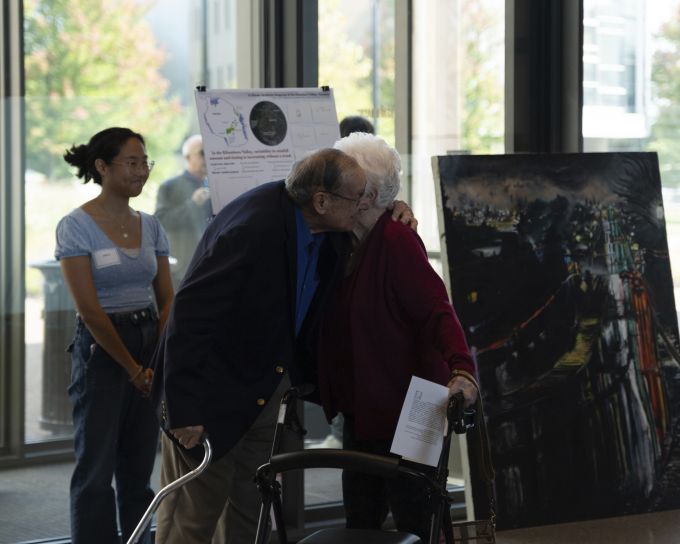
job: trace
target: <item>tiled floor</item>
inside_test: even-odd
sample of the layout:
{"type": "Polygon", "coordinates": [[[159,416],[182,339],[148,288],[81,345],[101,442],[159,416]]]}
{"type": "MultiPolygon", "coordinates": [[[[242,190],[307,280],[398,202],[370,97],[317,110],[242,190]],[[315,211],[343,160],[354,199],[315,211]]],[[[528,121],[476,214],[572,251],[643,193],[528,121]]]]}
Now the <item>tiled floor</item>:
{"type": "Polygon", "coordinates": [[[56,463],[54,464],[28,467],[0,472],[0,544],[7,544],[38,539],[61,537],[69,534],[68,511],[68,484],[73,463],[56,463]]]}
{"type": "MultiPolygon", "coordinates": [[[[0,472],[0,544],[10,544],[65,536],[69,534],[68,503],[70,478],[73,464],[68,462],[14,469],[0,472]]],[[[308,504],[326,503],[341,500],[340,483],[340,471],[316,469],[305,480],[305,499],[308,504]]],[[[159,490],[159,475],[160,457],[157,458],[152,481],[153,490],[159,490]]]]}
{"type": "MultiPolygon", "coordinates": [[[[68,535],[68,482],[72,466],[70,462],[0,472],[0,544],[13,544],[26,541],[68,535]]],[[[657,513],[509,531],[498,532],[497,544],[680,544],[680,510],[657,513]]],[[[339,490],[339,472],[333,471],[325,475],[315,470],[315,474],[306,485],[307,501],[322,502],[338,497],[339,490]]],[[[153,477],[154,488],[158,490],[158,470],[153,477]]]]}

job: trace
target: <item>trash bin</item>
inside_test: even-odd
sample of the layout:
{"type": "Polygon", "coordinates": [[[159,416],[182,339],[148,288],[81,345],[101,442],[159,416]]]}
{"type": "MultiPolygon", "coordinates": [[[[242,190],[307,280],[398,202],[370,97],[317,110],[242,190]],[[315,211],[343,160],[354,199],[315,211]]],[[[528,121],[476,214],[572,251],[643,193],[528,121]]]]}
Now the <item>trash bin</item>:
{"type": "Polygon", "coordinates": [[[55,434],[70,434],[72,430],[71,404],[67,394],[71,373],[71,356],[65,351],[73,337],[75,329],[75,307],[62,276],[59,264],[55,259],[30,264],[32,268],[38,269],[43,275],[44,308],[43,312],[44,326],[44,335],[42,369],[43,373],[42,388],[42,408],[39,420],[41,428],[51,431],[55,434]]]}

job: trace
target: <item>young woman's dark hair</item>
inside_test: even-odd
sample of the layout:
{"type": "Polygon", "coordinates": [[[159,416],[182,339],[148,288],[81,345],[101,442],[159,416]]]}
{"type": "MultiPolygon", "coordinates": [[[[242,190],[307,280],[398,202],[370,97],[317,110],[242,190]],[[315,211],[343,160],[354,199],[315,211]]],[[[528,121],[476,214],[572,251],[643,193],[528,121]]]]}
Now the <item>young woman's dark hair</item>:
{"type": "Polygon", "coordinates": [[[101,159],[108,164],[120,151],[125,142],[130,138],[137,138],[145,145],[144,137],[128,128],[112,127],[103,130],[94,135],[87,144],[74,145],[64,153],[64,161],[78,169],[76,176],[86,183],[92,180],[101,186],[102,179],[94,164],[96,159],[101,159]]]}

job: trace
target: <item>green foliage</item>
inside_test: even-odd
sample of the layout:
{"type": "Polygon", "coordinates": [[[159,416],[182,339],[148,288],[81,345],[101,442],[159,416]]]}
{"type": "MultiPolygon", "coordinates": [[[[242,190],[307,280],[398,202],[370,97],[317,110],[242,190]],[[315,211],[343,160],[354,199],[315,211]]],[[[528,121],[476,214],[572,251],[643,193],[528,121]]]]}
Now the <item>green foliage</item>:
{"type": "Polygon", "coordinates": [[[377,75],[379,104],[373,104],[373,72],[372,49],[374,45],[372,33],[372,2],[341,3],[337,0],[321,0],[319,8],[319,83],[333,86],[339,120],[348,115],[361,115],[372,121],[378,117],[377,132],[390,143],[394,144],[395,124],[395,101],[394,97],[395,81],[395,15],[394,0],[380,1],[377,75]]]}
{"type": "Polygon", "coordinates": [[[395,144],[396,117],[395,86],[396,63],[395,58],[395,6],[393,2],[381,2],[380,27],[379,74],[378,73],[380,107],[378,113],[378,123],[377,132],[391,144],[395,144]]]}
{"type": "Polygon", "coordinates": [[[651,136],[646,148],[659,153],[661,175],[664,186],[680,186],[680,147],[677,143],[678,129],[680,122],[680,7],[675,16],[662,26],[660,36],[663,45],[655,51],[652,60],[652,78],[655,101],[658,107],[658,114],[657,119],[651,128],[651,136]]]}
{"type": "Polygon", "coordinates": [[[494,12],[482,3],[463,2],[461,6],[461,40],[464,53],[461,78],[463,87],[462,130],[462,140],[463,148],[476,154],[502,152],[504,147],[504,132],[503,87],[502,68],[494,64],[494,55],[488,53],[503,49],[503,35],[498,33],[498,27],[502,28],[502,12],[494,12]]]}
{"type": "MultiPolygon", "coordinates": [[[[378,71],[379,102],[376,106],[372,101],[372,65],[371,50],[373,46],[371,18],[373,2],[353,2],[341,4],[339,0],[321,0],[319,8],[319,83],[331,85],[334,89],[339,119],[347,115],[358,114],[371,119],[378,117],[377,132],[393,145],[395,133],[395,0],[380,0],[378,71]]],[[[462,88],[461,121],[462,147],[476,153],[502,152],[504,148],[503,68],[502,59],[496,52],[505,50],[503,40],[504,9],[495,9],[501,2],[460,2],[460,42],[462,50],[460,82],[462,88]]]]}
{"type": "Polygon", "coordinates": [[[150,6],[150,0],[25,0],[25,40],[27,167],[40,172],[53,179],[69,176],[70,172],[62,157],[65,150],[72,145],[86,142],[94,133],[109,126],[127,126],[145,135],[149,155],[156,160],[161,173],[165,172],[164,161],[168,164],[167,175],[177,166],[171,158],[187,130],[187,119],[178,99],[167,96],[168,82],[161,76],[160,69],[164,61],[164,52],[156,43],[152,30],[143,18],[150,6]]]}
{"type": "Polygon", "coordinates": [[[339,120],[348,115],[355,115],[359,112],[372,112],[371,79],[371,60],[364,47],[350,38],[347,31],[348,23],[345,11],[340,6],[340,0],[325,0],[319,10],[319,85],[328,85],[333,88],[337,111],[339,120]]]}

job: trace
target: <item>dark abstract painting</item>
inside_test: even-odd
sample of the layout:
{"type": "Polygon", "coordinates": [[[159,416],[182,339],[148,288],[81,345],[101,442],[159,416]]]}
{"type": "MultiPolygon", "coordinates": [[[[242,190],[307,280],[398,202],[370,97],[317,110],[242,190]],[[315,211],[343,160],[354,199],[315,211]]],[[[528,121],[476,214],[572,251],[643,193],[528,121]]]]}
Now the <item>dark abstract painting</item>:
{"type": "MultiPolygon", "coordinates": [[[[473,156],[435,156],[433,163],[441,200],[442,254],[454,304],[476,358],[496,471],[495,489],[499,528],[522,527],[680,508],[680,370],[677,347],[678,332],[657,157],[655,153],[596,153],[588,154],[473,156]]],[[[485,488],[475,475],[476,456],[472,445],[471,461],[476,515],[486,516],[485,488]]]]}

